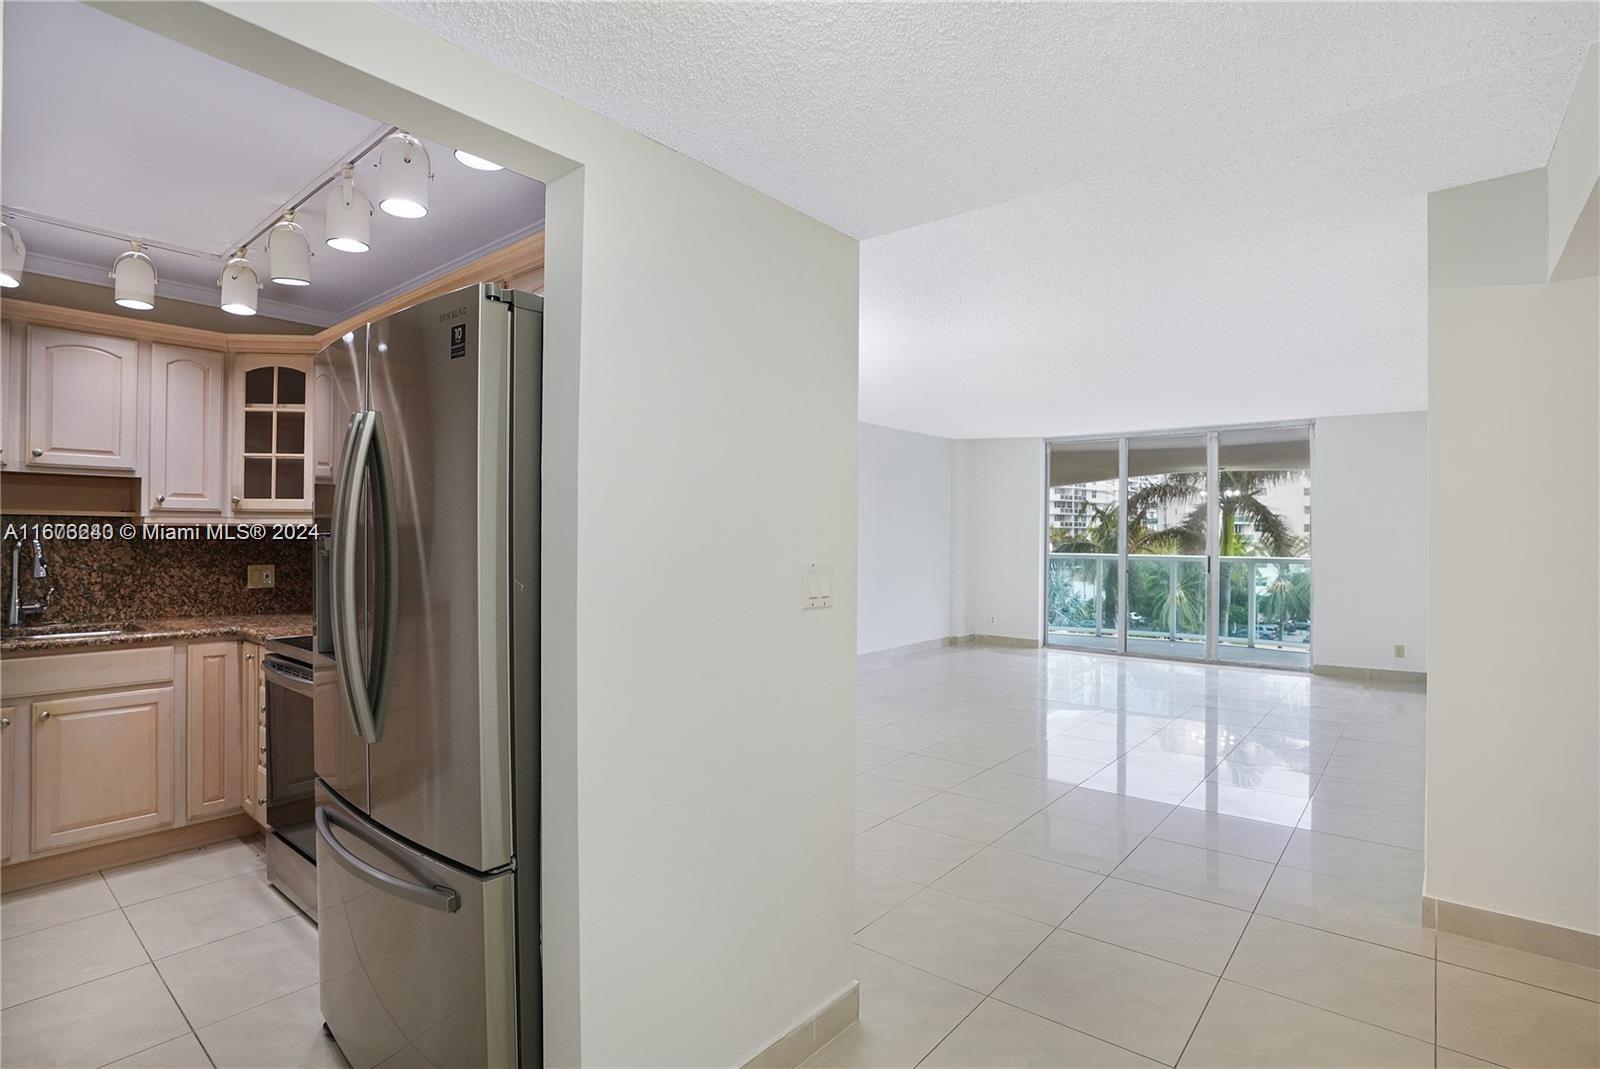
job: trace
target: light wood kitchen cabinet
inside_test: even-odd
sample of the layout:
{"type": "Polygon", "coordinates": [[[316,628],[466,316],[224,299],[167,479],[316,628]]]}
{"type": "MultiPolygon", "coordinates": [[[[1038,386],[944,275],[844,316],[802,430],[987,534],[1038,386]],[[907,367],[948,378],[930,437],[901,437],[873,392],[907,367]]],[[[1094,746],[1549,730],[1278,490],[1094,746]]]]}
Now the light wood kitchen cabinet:
{"type": "Polygon", "coordinates": [[[235,513],[308,513],[312,506],[314,475],[313,427],[316,413],[312,393],[310,356],[237,356],[232,369],[229,404],[231,504],[235,513]]]}
{"type": "Polygon", "coordinates": [[[244,811],[263,826],[267,826],[265,807],[267,745],[265,676],[262,667],[262,648],[254,642],[241,643],[242,680],[241,685],[244,731],[241,761],[244,794],[242,804],[244,811]]]}
{"type": "Polygon", "coordinates": [[[0,861],[10,860],[12,853],[12,821],[10,812],[12,801],[12,792],[16,782],[15,751],[14,740],[18,732],[12,726],[17,723],[18,706],[9,704],[0,707],[0,806],[4,806],[6,812],[0,815],[0,861]]]}
{"type": "Polygon", "coordinates": [[[313,373],[312,401],[314,430],[312,438],[314,480],[322,482],[332,482],[334,477],[333,459],[342,428],[336,426],[337,417],[336,392],[332,369],[325,363],[315,365],[313,373]]]}
{"type": "Polygon", "coordinates": [[[23,402],[21,370],[22,360],[13,346],[21,330],[14,331],[10,322],[0,321],[0,469],[12,467],[19,463],[22,449],[21,416],[23,402]]]}
{"type": "Polygon", "coordinates": [[[32,850],[40,852],[171,825],[174,819],[174,689],[170,685],[33,701],[31,708],[31,780],[32,850]]]}
{"type": "Polygon", "coordinates": [[[226,457],[225,429],[225,359],[222,353],[156,344],[151,349],[150,450],[146,507],[148,512],[222,513],[224,501],[226,457]]]}
{"type": "Polygon", "coordinates": [[[240,809],[245,781],[240,761],[242,728],[238,642],[191,643],[187,651],[185,707],[186,743],[186,815],[189,820],[205,819],[240,809]]]}
{"type": "Polygon", "coordinates": [[[137,472],[138,343],[129,339],[34,326],[27,329],[25,467],[32,469],[91,469],[112,472],[137,472]]]}

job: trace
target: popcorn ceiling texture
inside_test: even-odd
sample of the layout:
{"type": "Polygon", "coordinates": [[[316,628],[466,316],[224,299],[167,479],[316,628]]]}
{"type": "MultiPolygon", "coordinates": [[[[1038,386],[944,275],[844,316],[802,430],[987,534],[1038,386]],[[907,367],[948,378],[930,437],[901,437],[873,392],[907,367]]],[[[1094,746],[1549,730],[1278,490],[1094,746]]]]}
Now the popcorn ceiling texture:
{"type": "MultiPolygon", "coordinates": [[[[44,580],[32,579],[30,547],[23,545],[20,587],[22,601],[37,599],[52,581],[57,593],[47,614],[22,620],[25,626],[61,623],[125,622],[163,618],[310,613],[314,599],[314,567],[311,541],[129,541],[119,539],[44,542],[50,577],[44,580]],[[248,564],[275,565],[275,588],[253,590],[245,588],[248,564]]],[[[62,517],[0,516],[0,531],[8,524],[93,522],[84,518],[62,517]]],[[[9,596],[11,540],[5,540],[0,558],[0,588],[9,596]]]]}
{"type": "Polygon", "coordinates": [[[862,244],[861,418],[950,437],[1061,434],[1425,407],[1426,193],[1544,165],[1598,19],[1595,4],[653,4],[474,4],[431,2],[387,5],[400,16],[857,237],[862,244]]]}

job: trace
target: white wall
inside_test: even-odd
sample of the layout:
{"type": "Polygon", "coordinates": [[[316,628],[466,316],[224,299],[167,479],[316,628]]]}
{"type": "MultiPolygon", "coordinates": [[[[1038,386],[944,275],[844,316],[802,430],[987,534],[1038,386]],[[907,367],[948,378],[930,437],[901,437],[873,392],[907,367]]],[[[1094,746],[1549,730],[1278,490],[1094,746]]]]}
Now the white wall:
{"type": "Polygon", "coordinates": [[[952,636],[952,441],[863,423],[858,427],[858,654],[891,649],[952,636]]]}
{"type": "Polygon", "coordinates": [[[1314,657],[1318,665],[1420,672],[1428,669],[1427,413],[1415,412],[1327,418],[1316,420],[1312,480],[1314,588],[1314,657]],[[1394,657],[1394,644],[1406,646],[1405,658],[1394,657]]]}
{"type": "MultiPolygon", "coordinates": [[[[1595,598],[1600,579],[1600,371],[1600,289],[1594,276],[1544,284],[1544,264],[1521,284],[1508,284],[1493,264],[1484,267],[1490,283],[1475,285],[1464,267],[1433,277],[1429,298],[1430,652],[1426,894],[1447,901],[1593,933],[1600,929],[1600,696],[1595,669],[1600,636],[1595,598]]],[[[1466,187],[1430,196],[1430,235],[1479,226],[1488,193],[1541,197],[1532,182],[1502,182],[1496,188],[1466,187]]]]}
{"type": "Polygon", "coordinates": [[[1046,534],[1045,449],[1040,439],[982,439],[956,442],[957,543],[962,547],[958,568],[963,614],[954,621],[960,634],[975,634],[1038,641],[1042,640],[1044,547],[1046,534]]]}
{"type": "Polygon", "coordinates": [[[435,141],[465,146],[549,183],[545,442],[543,867],[547,1059],[551,1065],[719,1066],[738,1065],[852,984],[851,827],[856,538],[857,243],[721,175],[445,43],[372,4],[110,5],[114,13],[435,141]],[[833,610],[802,612],[802,561],[831,559],[836,582],[833,610]],[[777,518],[760,492],[776,486],[783,509],[777,518]]]}

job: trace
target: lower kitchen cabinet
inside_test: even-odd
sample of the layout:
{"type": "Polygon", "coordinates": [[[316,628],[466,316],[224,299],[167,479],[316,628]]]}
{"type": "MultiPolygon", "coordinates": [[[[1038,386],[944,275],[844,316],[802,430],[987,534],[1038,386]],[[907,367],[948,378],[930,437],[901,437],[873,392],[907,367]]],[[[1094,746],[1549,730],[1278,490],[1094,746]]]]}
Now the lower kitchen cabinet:
{"type": "MultiPolygon", "coordinates": [[[[21,729],[12,730],[17,718],[18,706],[9,704],[0,707],[0,806],[9,810],[12,804],[12,792],[16,784],[15,753],[14,740],[21,729]]],[[[8,813],[0,816],[0,861],[9,860],[13,854],[12,843],[12,821],[8,813]]]]}
{"type": "Polygon", "coordinates": [[[31,850],[41,852],[171,825],[174,820],[174,688],[169,685],[75,696],[36,699],[31,705],[31,850]]]}
{"type": "Polygon", "coordinates": [[[265,764],[267,760],[266,695],[265,676],[262,667],[262,647],[252,642],[241,643],[241,656],[243,676],[240,689],[243,701],[244,738],[241,757],[241,767],[244,781],[243,810],[265,828],[267,824],[266,809],[267,778],[265,764]]]}
{"type": "Polygon", "coordinates": [[[186,817],[192,821],[233,812],[241,808],[245,781],[239,756],[242,744],[239,643],[229,641],[190,644],[187,651],[186,694],[186,817]]]}

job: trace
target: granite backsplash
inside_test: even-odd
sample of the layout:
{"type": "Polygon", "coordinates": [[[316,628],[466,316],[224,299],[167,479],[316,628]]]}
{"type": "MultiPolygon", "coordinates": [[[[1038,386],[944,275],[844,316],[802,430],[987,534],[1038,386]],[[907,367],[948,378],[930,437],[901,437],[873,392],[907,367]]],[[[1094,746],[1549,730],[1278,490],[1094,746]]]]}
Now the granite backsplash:
{"type": "Polygon", "coordinates": [[[121,536],[124,519],[1,515],[0,591],[9,597],[11,556],[19,528],[24,528],[19,587],[22,602],[41,598],[52,583],[57,591],[47,612],[21,621],[26,624],[132,621],[149,618],[301,613],[312,612],[314,599],[314,543],[308,540],[238,540],[203,537],[193,541],[121,536]],[[109,538],[52,538],[42,540],[50,574],[40,581],[32,577],[30,539],[33,524],[70,525],[100,524],[117,533],[109,538]],[[276,572],[274,588],[247,589],[247,566],[270,563],[276,572]]]}

